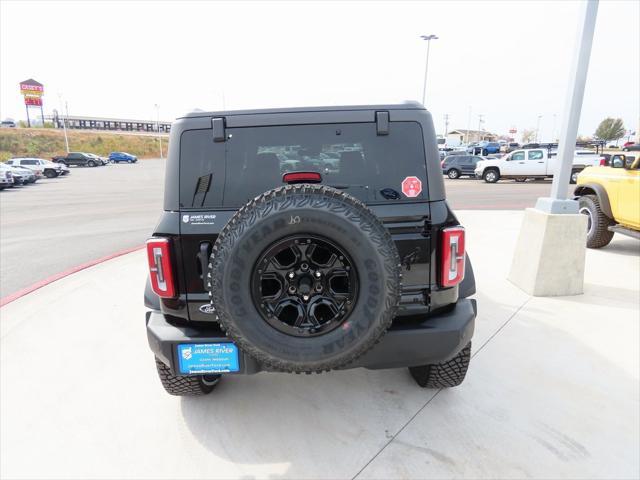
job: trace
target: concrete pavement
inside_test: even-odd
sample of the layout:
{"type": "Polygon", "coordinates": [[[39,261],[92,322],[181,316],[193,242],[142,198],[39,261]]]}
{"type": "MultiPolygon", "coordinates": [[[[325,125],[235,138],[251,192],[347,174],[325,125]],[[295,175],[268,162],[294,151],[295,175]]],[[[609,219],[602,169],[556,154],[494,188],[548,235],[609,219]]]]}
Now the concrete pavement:
{"type": "Polygon", "coordinates": [[[468,232],[468,247],[477,277],[479,313],[469,374],[461,387],[444,391],[418,389],[404,369],[383,371],[354,370],[311,376],[263,373],[253,376],[226,377],[210,396],[180,399],[166,395],[159,383],[145,338],[142,292],[146,271],[143,251],[127,255],[60,280],[0,309],[0,448],[1,478],[594,478],[638,478],[640,474],[640,328],[640,242],[617,235],[609,248],[587,251],[585,296],[532,299],[506,280],[522,212],[475,212],[458,213],[468,232]]]}

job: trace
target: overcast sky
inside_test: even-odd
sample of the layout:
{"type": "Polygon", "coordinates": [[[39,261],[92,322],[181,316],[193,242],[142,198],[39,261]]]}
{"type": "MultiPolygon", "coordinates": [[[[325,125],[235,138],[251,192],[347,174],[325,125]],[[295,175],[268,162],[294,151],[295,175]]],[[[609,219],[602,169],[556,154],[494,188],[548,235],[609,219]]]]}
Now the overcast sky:
{"type": "MultiPolygon", "coordinates": [[[[58,92],[67,100],[70,114],[126,118],[155,118],[154,104],[159,103],[161,119],[171,120],[192,108],[208,109],[382,103],[421,100],[426,46],[420,34],[437,34],[440,38],[431,44],[426,106],[433,113],[438,133],[444,132],[444,115],[449,114],[449,130],[467,127],[471,107],[471,129],[478,129],[478,114],[483,114],[485,129],[503,134],[512,126],[518,129],[535,128],[539,114],[541,139],[551,139],[555,113],[558,132],[575,40],[580,3],[571,1],[379,2],[259,2],[69,2],[0,1],[0,118],[26,119],[18,82],[32,77],[45,85],[45,115],[59,107],[58,92]]],[[[580,131],[590,135],[605,116],[622,117],[627,128],[637,129],[640,122],[640,1],[600,1],[580,131]]]]}

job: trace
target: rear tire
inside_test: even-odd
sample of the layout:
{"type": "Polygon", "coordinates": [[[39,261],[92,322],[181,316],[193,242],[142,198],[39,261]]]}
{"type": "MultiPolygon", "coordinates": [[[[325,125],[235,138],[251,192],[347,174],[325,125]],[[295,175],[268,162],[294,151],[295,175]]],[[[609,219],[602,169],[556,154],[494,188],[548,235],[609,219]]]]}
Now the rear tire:
{"type": "Polygon", "coordinates": [[[45,170],[44,173],[45,177],[48,178],[54,178],[58,176],[58,175],[55,171],[49,170],[45,170]]]}
{"type": "Polygon", "coordinates": [[[192,396],[209,394],[215,388],[222,375],[179,376],[173,375],[168,367],[160,360],[156,357],[155,359],[158,375],[163,386],[166,392],[172,395],[179,396],[192,396]]]}
{"type": "Polygon", "coordinates": [[[460,172],[456,169],[450,169],[447,173],[448,178],[453,179],[458,179],[460,176],[460,172]]]}
{"type": "Polygon", "coordinates": [[[483,179],[488,183],[495,183],[500,179],[500,175],[498,171],[495,169],[487,169],[483,174],[483,179]]]}
{"type": "Polygon", "coordinates": [[[471,357],[471,342],[469,342],[455,357],[445,362],[415,367],[409,367],[409,372],[418,385],[423,388],[448,388],[458,386],[462,383],[467,373],[471,357]]]}
{"type": "Polygon", "coordinates": [[[595,195],[586,195],[579,198],[579,212],[588,216],[587,247],[592,248],[600,248],[609,244],[613,237],[614,233],[607,228],[615,223],[603,213],[600,206],[598,197],[595,195]]]}
{"type": "Polygon", "coordinates": [[[93,160],[89,160],[91,161],[88,161],[87,165],[90,167],[95,167],[96,165],[94,161],[93,160]]]}
{"type": "Polygon", "coordinates": [[[488,155],[488,151],[487,149],[483,149],[481,153],[482,153],[483,157],[484,156],[488,155]]]}

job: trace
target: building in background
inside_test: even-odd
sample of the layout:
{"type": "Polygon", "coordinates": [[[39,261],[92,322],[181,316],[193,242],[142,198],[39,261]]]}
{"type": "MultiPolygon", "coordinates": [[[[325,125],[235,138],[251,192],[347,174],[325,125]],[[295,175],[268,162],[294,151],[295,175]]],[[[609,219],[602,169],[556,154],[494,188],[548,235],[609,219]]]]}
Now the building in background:
{"type": "Polygon", "coordinates": [[[498,135],[486,131],[457,129],[447,133],[447,143],[456,144],[474,143],[485,140],[488,141],[495,141],[498,139],[498,135]]]}
{"type": "Polygon", "coordinates": [[[135,132],[151,132],[169,133],[171,128],[171,122],[150,120],[138,120],[96,117],[80,116],[61,116],[54,109],[54,115],[48,118],[53,122],[55,128],[63,128],[63,118],[66,123],[66,127],[70,129],[91,130],[130,131],[135,132]]]}

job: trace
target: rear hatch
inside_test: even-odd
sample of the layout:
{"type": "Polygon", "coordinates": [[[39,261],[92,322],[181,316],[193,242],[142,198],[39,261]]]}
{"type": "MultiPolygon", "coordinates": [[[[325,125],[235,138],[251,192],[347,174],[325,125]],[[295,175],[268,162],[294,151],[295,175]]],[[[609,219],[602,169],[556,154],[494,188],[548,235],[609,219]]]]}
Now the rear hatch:
{"type": "Polygon", "coordinates": [[[283,185],[283,175],[293,172],[320,172],[323,184],[342,190],[366,203],[386,225],[397,245],[403,265],[403,301],[424,309],[426,302],[426,290],[431,282],[430,274],[431,244],[429,225],[430,212],[428,198],[425,157],[422,127],[418,122],[390,122],[387,132],[381,132],[377,122],[293,125],[225,128],[222,139],[217,131],[215,141],[213,129],[185,130],[180,137],[180,199],[181,239],[180,244],[189,314],[192,320],[210,321],[213,316],[199,311],[208,301],[206,272],[211,248],[222,228],[240,207],[265,191],[283,185]]]}

